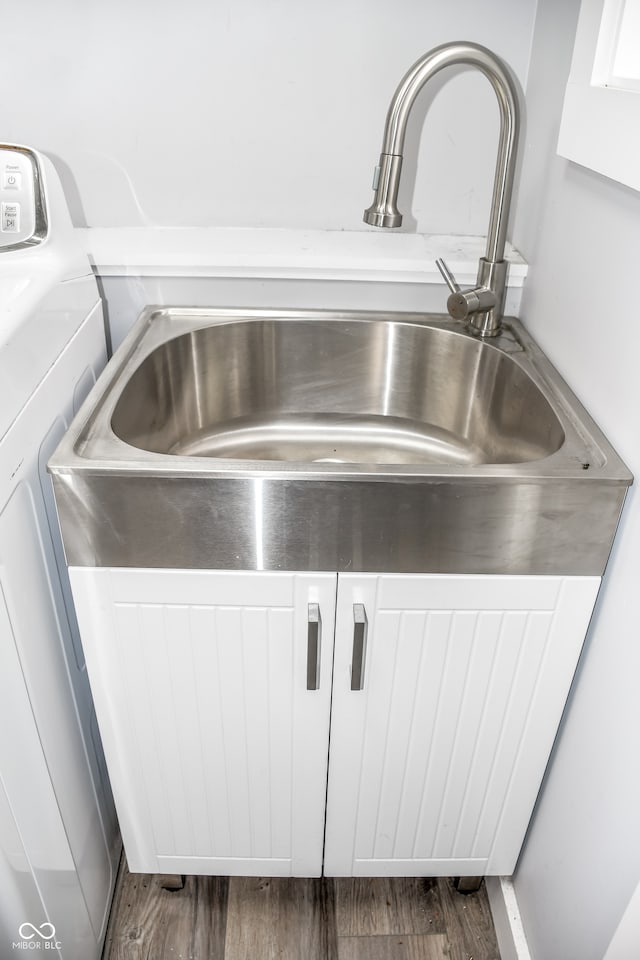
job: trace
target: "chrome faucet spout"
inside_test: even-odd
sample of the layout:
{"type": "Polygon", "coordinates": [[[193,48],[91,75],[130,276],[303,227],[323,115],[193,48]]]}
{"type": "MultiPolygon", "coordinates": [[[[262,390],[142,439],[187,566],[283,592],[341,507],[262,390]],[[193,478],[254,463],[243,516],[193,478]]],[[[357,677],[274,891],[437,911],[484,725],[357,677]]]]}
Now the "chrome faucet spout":
{"type": "Polygon", "coordinates": [[[506,65],[489,50],[477,44],[465,42],[443,44],[428,52],[414,64],[403,78],[394,95],[387,114],[380,160],[374,175],[374,201],[364,214],[364,221],[374,226],[399,227],[403,218],[396,205],[407,122],[417,95],[426,83],[443,68],[460,64],[470,65],[480,70],[490,82],[497,96],[500,113],[500,133],[485,256],[480,260],[476,287],[466,292],[450,284],[449,310],[452,316],[467,320],[472,329],[482,336],[495,336],[500,330],[506,282],[507,265],[504,254],[514,175],[519,127],[519,109],[515,83],[506,65]]]}

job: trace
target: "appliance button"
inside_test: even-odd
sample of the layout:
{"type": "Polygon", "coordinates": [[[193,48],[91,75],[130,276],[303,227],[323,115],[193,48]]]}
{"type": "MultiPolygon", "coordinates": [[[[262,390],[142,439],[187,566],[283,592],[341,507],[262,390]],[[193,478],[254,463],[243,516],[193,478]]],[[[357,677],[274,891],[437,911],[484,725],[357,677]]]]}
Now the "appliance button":
{"type": "Polygon", "coordinates": [[[1,214],[0,229],[4,232],[19,232],[20,228],[20,204],[3,202],[1,206],[1,214]]]}
{"type": "Polygon", "coordinates": [[[12,171],[4,171],[2,179],[2,185],[4,189],[11,190],[20,190],[22,177],[21,173],[12,171]]]}

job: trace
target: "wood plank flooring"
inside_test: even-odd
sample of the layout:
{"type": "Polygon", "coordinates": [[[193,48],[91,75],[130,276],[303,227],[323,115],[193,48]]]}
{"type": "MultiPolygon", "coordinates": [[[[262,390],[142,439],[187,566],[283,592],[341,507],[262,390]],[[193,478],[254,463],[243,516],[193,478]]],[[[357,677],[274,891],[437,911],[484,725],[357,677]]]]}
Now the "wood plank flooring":
{"type": "Polygon", "coordinates": [[[325,960],[500,960],[484,886],[476,894],[458,894],[451,879],[300,879],[187,877],[183,889],[172,891],[162,888],[160,877],[127,873],[126,866],[120,874],[102,960],[325,960]]]}

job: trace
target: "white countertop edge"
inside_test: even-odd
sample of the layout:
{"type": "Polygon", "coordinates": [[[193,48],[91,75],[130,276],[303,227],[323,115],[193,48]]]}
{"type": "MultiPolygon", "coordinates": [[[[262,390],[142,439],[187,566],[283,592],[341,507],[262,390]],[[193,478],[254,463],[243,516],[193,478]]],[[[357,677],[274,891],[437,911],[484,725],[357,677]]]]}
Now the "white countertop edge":
{"type": "MultiPolygon", "coordinates": [[[[152,227],[112,228],[92,227],[83,229],[86,250],[98,274],[102,276],[245,277],[443,284],[435,263],[436,257],[443,257],[462,285],[475,283],[478,258],[484,254],[484,237],[408,234],[377,231],[337,231],[259,228],[170,228],[152,227]]],[[[507,258],[510,262],[508,286],[521,288],[527,273],[527,265],[518,252],[508,245],[507,258]]]]}

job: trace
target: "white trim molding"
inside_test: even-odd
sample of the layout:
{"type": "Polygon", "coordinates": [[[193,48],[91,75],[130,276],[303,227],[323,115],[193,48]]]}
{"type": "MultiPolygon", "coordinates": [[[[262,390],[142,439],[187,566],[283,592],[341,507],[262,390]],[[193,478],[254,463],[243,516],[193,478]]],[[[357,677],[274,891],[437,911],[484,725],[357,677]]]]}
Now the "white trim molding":
{"type": "Polygon", "coordinates": [[[640,881],[634,891],[606,952],[604,960],[627,960],[631,957],[637,956],[640,942],[640,881]]]}
{"type": "MultiPolygon", "coordinates": [[[[443,256],[462,284],[475,284],[479,257],[484,255],[485,237],[409,234],[372,231],[337,231],[255,228],[102,228],[84,228],[86,248],[98,273],[102,276],[206,277],[325,280],[434,284],[444,285],[435,263],[435,258],[443,256]]],[[[505,256],[509,261],[509,287],[522,288],[528,265],[508,243],[505,256]]]]}
{"type": "Polygon", "coordinates": [[[509,877],[494,876],[485,878],[485,883],[500,953],[501,960],[532,960],[522,924],[518,905],[512,881],[509,877]]]}

